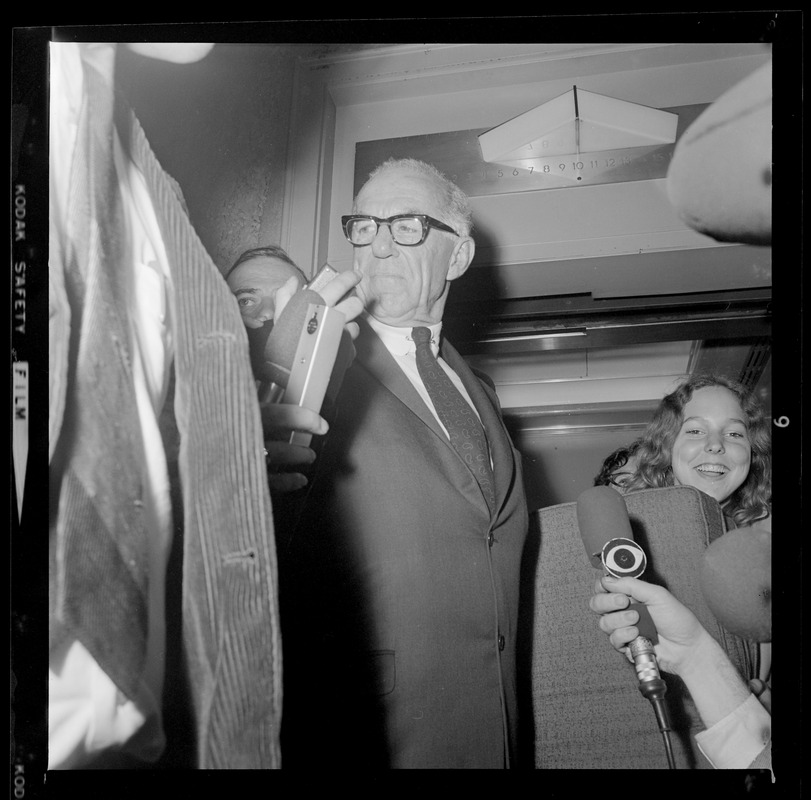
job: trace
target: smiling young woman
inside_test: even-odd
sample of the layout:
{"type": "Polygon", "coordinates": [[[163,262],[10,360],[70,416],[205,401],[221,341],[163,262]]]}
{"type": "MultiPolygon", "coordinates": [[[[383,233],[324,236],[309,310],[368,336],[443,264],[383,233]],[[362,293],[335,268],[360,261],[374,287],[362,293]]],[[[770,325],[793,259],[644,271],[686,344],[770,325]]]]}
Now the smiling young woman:
{"type": "Polygon", "coordinates": [[[743,386],[723,376],[692,375],[662,400],[641,438],[636,454],[639,465],[635,476],[626,486],[627,490],[675,485],[690,485],[713,497],[722,505],[726,517],[739,527],[769,517],[771,504],[771,447],[768,423],[756,397],[743,386]]]}
{"type": "Polygon", "coordinates": [[[707,386],[694,391],[692,398],[685,405],[682,412],[684,420],[673,444],[671,463],[675,484],[692,486],[710,495],[723,505],[744,482],[748,474],[751,460],[751,447],[744,413],[736,394],[723,386],[707,386]]]}

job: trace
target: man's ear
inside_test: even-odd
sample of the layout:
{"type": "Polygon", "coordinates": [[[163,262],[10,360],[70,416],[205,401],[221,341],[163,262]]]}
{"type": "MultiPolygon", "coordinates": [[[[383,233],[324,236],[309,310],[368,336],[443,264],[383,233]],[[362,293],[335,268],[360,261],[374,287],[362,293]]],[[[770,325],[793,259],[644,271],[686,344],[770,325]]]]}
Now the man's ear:
{"type": "Polygon", "coordinates": [[[449,267],[447,275],[447,280],[451,281],[460,277],[466,272],[472,261],[475,253],[475,245],[474,240],[470,237],[463,237],[456,244],[451,254],[449,267]]]}

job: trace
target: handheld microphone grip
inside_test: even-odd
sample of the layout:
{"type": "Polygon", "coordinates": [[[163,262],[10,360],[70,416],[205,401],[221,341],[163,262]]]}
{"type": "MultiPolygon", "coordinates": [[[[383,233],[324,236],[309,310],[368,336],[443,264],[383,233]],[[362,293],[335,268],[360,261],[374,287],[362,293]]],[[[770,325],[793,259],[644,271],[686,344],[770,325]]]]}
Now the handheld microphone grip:
{"type": "Polygon", "coordinates": [[[652,704],[656,716],[658,728],[665,738],[669,762],[673,766],[670,744],[667,738],[668,732],[672,730],[668,708],[665,699],[667,686],[661,675],[653,646],[658,642],[658,635],[649,611],[646,605],[641,603],[631,603],[628,608],[636,610],[639,616],[637,626],[639,633],[636,638],[629,643],[629,651],[632,656],[640,693],[652,704]]]}
{"type": "Polygon", "coordinates": [[[658,729],[664,734],[672,730],[668,709],[664,699],[668,687],[660,674],[654,651],[653,642],[645,636],[639,634],[628,646],[634,661],[634,665],[638,680],[638,687],[640,692],[652,705],[656,714],[658,729]]]}
{"type": "Polygon", "coordinates": [[[640,682],[640,690],[644,696],[647,696],[647,688],[641,684],[651,684],[660,679],[660,675],[657,664],[652,641],[645,636],[639,635],[629,644],[629,649],[634,660],[634,664],[637,675],[640,682]]]}

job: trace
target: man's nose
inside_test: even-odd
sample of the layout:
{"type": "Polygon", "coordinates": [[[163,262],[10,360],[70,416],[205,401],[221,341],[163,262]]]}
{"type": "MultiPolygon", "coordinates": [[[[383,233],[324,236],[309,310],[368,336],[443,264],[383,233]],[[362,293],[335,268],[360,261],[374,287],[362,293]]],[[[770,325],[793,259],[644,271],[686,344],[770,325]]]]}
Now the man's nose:
{"type": "Polygon", "coordinates": [[[253,317],[263,323],[273,319],[275,310],[275,304],[272,298],[267,297],[262,299],[262,301],[257,308],[253,317]]]}
{"type": "Polygon", "coordinates": [[[396,244],[391,234],[389,226],[385,224],[380,224],[376,235],[371,244],[373,254],[378,258],[388,258],[396,252],[396,244]]]}

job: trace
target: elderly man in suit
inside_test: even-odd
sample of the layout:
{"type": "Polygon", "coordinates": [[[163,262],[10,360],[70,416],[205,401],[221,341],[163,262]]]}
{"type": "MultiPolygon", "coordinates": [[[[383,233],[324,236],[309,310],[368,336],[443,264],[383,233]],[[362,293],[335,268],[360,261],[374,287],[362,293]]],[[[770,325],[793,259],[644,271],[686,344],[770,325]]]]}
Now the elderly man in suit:
{"type": "Polygon", "coordinates": [[[469,202],[463,193],[432,166],[410,159],[386,162],[373,172],[355,200],[353,215],[343,218],[344,233],[355,248],[355,270],[363,276],[355,291],[365,304],[355,361],[346,374],[301,522],[289,547],[280,554],[286,684],[282,744],[285,767],[340,766],[347,768],[504,768],[514,765],[516,729],[516,638],[520,561],[528,523],[520,461],[503,423],[492,382],[471,370],[441,333],[443,312],[451,283],[465,273],[474,255],[469,202]]]}

